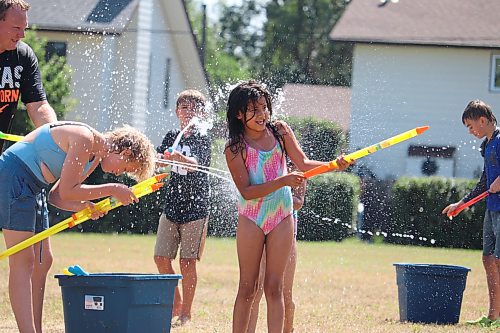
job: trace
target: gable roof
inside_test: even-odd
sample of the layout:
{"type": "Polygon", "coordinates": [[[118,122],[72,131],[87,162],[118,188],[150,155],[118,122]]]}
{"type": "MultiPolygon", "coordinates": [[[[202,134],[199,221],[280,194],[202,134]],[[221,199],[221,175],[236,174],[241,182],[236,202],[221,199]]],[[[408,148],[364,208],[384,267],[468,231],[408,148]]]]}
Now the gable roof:
{"type": "Polygon", "coordinates": [[[283,88],[283,95],[284,99],[280,106],[280,110],[277,110],[278,113],[282,113],[288,116],[299,117],[313,117],[324,120],[333,121],[339,124],[344,131],[348,131],[350,126],[351,100],[351,89],[347,87],[297,84],[286,84],[283,88]]]}
{"type": "Polygon", "coordinates": [[[404,44],[474,47],[500,48],[500,1],[495,0],[378,0],[351,0],[341,17],[330,33],[330,38],[335,41],[345,41],[365,43],[404,44]]]}
{"type": "MultiPolygon", "coordinates": [[[[121,34],[125,32],[138,8],[140,0],[29,0],[31,7],[28,13],[29,24],[36,26],[38,30],[66,32],[72,33],[77,32],[83,33],[88,32],[105,34],[121,34]]],[[[189,73],[191,86],[206,86],[210,92],[210,87],[207,73],[202,63],[196,39],[189,19],[184,0],[157,0],[163,5],[169,32],[180,56],[179,63],[184,73],[189,73]]]]}
{"type": "Polygon", "coordinates": [[[90,31],[95,32],[102,32],[119,34],[123,32],[129,23],[131,18],[138,6],[140,0],[33,0],[29,0],[31,7],[28,13],[29,23],[36,26],[41,30],[84,32],[90,31]]]}

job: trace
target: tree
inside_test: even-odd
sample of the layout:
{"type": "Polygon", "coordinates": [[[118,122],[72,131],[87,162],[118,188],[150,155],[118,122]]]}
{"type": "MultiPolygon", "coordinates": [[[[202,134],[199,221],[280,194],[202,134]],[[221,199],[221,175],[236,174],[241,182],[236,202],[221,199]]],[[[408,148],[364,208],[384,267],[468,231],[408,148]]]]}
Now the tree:
{"type": "MultiPolygon", "coordinates": [[[[71,71],[69,66],[67,65],[65,57],[53,56],[46,62],[45,57],[46,53],[45,48],[48,41],[44,38],[38,37],[35,31],[30,30],[26,32],[24,40],[34,51],[39,61],[39,66],[47,99],[55,111],[59,120],[64,118],[65,113],[69,111],[75,102],[70,96],[70,87],[71,71]]],[[[20,103],[20,108],[14,118],[12,129],[12,133],[21,134],[27,134],[34,128],[25,110],[25,106],[20,103]]]]}
{"type": "MultiPolygon", "coordinates": [[[[221,1],[219,21],[208,25],[206,53],[206,70],[215,89],[224,91],[225,85],[243,79],[254,78],[266,82],[271,90],[287,83],[319,84],[326,85],[350,85],[352,45],[348,43],[333,43],[328,36],[331,30],[341,15],[346,5],[346,0],[247,0],[236,6],[230,6],[221,1]]],[[[202,15],[198,0],[188,0],[188,10],[191,14],[194,30],[198,32],[196,36],[201,36],[202,15]]]]}
{"type": "Polygon", "coordinates": [[[330,41],[328,35],[346,7],[346,0],[247,0],[238,5],[230,6],[221,1],[219,21],[212,24],[208,36],[213,36],[207,47],[207,71],[214,82],[221,86],[229,79],[236,79],[254,78],[265,81],[271,89],[282,86],[286,83],[295,83],[337,85],[350,85],[352,45],[348,43],[334,43],[330,41]]]}
{"type": "Polygon", "coordinates": [[[352,46],[346,43],[342,44],[331,42],[328,36],[334,25],[340,17],[346,5],[346,0],[272,0],[266,5],[267,20],[264,26],[264,45],[256,64],[260,64],[259,73],[267,81],[279,87],[288,82],[297,83],[335,85],[350,85],[350,79],[352,52],[352,46]]]}
{"type": "Polygon", "coordinates": [[[257,22],[259,17],[263,17],[265,13],[265,8],[258,1],[252,0],[242,1],[241,6],[222,6],[221,15],[219,22],[220,32],[220,37],[224,44],[223,51],[249,66],[253,66],[252,61],[259,56],[263,41],[262,28],[257,22]]]}
{"type": "MultiPolygon", "coordinates": [[[[206,43],[205,50],[201,50],[205,55],[205,68],[208,74],[210,82],[215,91],[224,90],[227,83],[250,78],[251,74],[246,59],[246,55],[237,56],[232,50],[231,43],[227,38],[233,34],[227,34],[228,30],[237,29],[238,24],[224,23],[216,22],[207,22],[206,31],[206,43]]],[[[186,5],[193,30],[196,37],[198,45],[202,44],[201,40],[203,25],[203,14],[201,4],[199,0],[186,0],[186,5]]],[[[223,15],[231,15],[231,8],[224,5],[222,7],[223,15]]],[[[252,44],[249,40],[248,44],[252,44]]]]}

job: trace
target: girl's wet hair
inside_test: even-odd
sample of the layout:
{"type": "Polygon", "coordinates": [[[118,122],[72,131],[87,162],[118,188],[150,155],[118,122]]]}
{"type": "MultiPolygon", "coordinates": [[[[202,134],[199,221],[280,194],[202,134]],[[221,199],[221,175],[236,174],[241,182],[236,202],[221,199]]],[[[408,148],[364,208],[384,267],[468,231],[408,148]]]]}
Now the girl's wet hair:
{"type": "MultiPolygon", "coordinates": [[[[243,150],[244,146],[243,140],[244,128],[244,122],[253,118],[247,118],[248,104],[251,103],[256,103],[260,97],[264,97],[270,117],[272,116],[272,100],[271,95],[264,84],[251,80],[239,84],[232,90],[229,96],[227,104],[227,123],[229,132],[228,136],[229,138],[228,147],[235,155],[243,150]],[[238,116],[240,112],[243,114],[243,119],[239,119],[238,116]]],[[[282,143],[282,137],[278,132],[276,125],[271,122],[265,125],[270,129],[284,150],[284,147],[282,143]]]]}
{"type": "Polygon", "coordinates": [[[125,150],[130,149],[131,153],[127,158],[131,161],[138,162],[141,167],[133,172],[126,173],[128,176],[138,181],[141,181],[150,177],[154,174],[156,153],[154,147],[148,138],[141,132],[131,126],[125,125],[125,126],[104,134],[106,137],[111,139],[113,152],[121,153],[125,150]]]}
{"type": "Polygon", "coordinates": [[[494,115],[490,106],[484,102],[480,100],[473,100],[468,103],[462,115],[462,121],[464,125],[466,120],[477,120],[481,117],[485,117],[488,120],[496,125],[497,123],[496,117],[494,115]]]}

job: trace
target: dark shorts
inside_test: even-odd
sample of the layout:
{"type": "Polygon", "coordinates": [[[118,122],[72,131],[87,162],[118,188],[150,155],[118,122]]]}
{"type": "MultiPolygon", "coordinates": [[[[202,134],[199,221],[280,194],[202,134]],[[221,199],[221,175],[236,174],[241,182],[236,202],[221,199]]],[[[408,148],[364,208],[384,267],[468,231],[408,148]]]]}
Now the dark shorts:
{"type": "Polygon", "coordinates": [[[485,215],[483,226],[483,255],[487,256],[494,254],[497,259],[500,259],[500,212],[491,211],[487,209],[485,215]]]}
{"type": "Polygon", "coordinates": [[[2,187],[0,193],[0,228],[9,230],[22,231],[29,231],[37,233],[47,229],[49,225],[48,218],[48,212],[46,199],[47,185],[38,180],[23,162],[16,156],[10,152],[4,152],[0,157],[0,183],[2,187]]]}

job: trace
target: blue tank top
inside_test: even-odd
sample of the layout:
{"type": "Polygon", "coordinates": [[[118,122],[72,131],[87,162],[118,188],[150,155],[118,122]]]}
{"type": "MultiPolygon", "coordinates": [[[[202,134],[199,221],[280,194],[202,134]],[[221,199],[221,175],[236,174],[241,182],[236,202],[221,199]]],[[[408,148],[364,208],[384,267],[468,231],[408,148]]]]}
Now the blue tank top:
{"type": "MultiPolygon", "coordinates": [[[[50,133],[50,129],[55,126],[61,126],[66,124],[88,126],[80,123],[51,123],[43,125],[39,129],[39,131],[33,142],[18,142],[7,149],[19,158],[33,173],[37,178],[45,184],[47,183],[42,174],[41,167],[41,163],[45,164],[54,177],[60,178],[63,164],[67,154],[55,143],[50,133]]],[[[89,161],[85,164],[83,174],[84,174],[89,170],[93,163],[93,161],[89,161]]]]}

